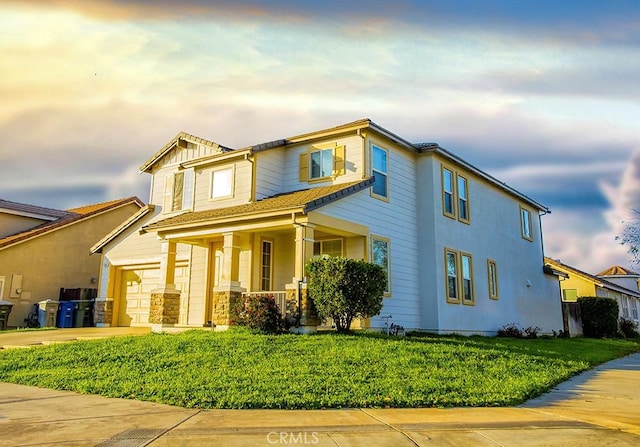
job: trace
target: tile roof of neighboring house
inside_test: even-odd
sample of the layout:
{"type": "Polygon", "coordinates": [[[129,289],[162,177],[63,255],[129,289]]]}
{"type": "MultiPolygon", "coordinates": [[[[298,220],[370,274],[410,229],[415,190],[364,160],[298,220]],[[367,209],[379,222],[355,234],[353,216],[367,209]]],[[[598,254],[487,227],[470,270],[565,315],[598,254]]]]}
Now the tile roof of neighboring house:
{"type": "Polygon", "coordinates": [[[72,209],[79,211],[77,212],[70,210],[62,217],[54,221],[45,223],[25,231],[0,239],[0,250],[61,228],[74,223],[84,220],[111,209],[114,209],[129,203],[134,203],[141,207],[145,204],[138,197],[131,197],[72,209]]]}
{"type": "Polygon", "coordinates": [[[308,212],[339,199],[355,193],[368,187],[373,184],[373,177],[364,180],[296,191],[267,197],[257,201],[241,205],[195,212],[189,212],[155,222],[142,228],[145,230],[149,230],[181,225],[195,224],[224,218],[247,217],[252,215],[297,209],[302,209],[303,212],[308,212]]]}
{"type": "Polygon", "coordinates": [[[617,266],[613,266],[606,270],[597,274],[597,276],[626,276],[624,275],[633,276],[640,276],[640,274],[633,271],[629,269],[626,269],[620,266],[616,265],[617,266]]]}
{"type": "Polygon", "coordinates": [[[32,205],[8,201],[6,200],[0,199],[0,209],[10,210],[14,212],[47,217],[53,219],[57,219],[71,214],[67,211],[48,208],[32,205]]]}
{"type": "Polygon", "coordinates": [[[591,281],[598,286],[614,290],[637,297],[640,297],[640,292],[629,289],[594,275],[588,273],[571,266],[565,264],[557,260],[545,257],[545,263],[558,267],[583,277],[591,281]]]}

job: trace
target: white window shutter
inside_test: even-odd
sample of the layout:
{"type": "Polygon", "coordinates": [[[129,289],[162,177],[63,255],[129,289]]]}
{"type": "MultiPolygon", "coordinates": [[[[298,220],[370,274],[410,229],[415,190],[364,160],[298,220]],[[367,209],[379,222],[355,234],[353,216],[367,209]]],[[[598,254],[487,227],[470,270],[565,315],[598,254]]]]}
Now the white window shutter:
{"type": "Polygon", "coordinates": [[[194,191],[194,169],[189,169],[184,171],[184,183],[183,190],[182,209],[193,209],[194,191]]]}

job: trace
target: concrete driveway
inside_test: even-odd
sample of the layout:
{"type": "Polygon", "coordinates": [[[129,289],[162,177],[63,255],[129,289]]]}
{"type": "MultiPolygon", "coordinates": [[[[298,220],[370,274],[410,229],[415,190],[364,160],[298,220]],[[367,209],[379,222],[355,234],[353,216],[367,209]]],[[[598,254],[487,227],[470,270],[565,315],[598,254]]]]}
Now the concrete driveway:
{"type": "Polygon", "coordinates": [[[103,338],[115,336],[136,335],[141,335],[150,333],[150,328],[138,327],[112,327],[104,328],[86,327],[84,328],[51,329],[16,331],[4,331],[0,332],[0,349],[20,348],[79,340],[103,338]]]}
{"type": "Polygon", "coordinates": [[[0,439],[3,446],[63,445],[68,446],[213,446],[272,446],[297,445],[320,446],[391,446],[395,447],[436,446],[580,446],[640,446],[640,353],[608,363],[565,382],[550,392],[521,406],[508,408],[304,410],[205,410],[187,409],[158,404],[57,391],[4,383],[0,383],[0,439]]]}

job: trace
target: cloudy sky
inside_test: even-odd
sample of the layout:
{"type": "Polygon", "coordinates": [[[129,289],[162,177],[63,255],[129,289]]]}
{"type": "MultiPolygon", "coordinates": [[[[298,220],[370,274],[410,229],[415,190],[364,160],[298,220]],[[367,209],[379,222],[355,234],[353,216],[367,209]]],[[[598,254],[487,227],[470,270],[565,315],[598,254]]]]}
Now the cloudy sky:
{"type": "Polygon", "coordinates": [[[0,0],[0,198],[58,208],[65,208],[132,195],[148,200],[148,175],[138,175],[138,166],[181,130],[230,146],[241,147],[367,117],[411,141],[434,141],[551,208],[552,214],[543,218],[546,254],[594,273],[614,264],[629,266],[630,258],[616,240],[631,209],[640,205],[640,4],[636,0],[578,1],[537,0],[505,1],[446,0],[426,1],[244,1],[0,0]]]}

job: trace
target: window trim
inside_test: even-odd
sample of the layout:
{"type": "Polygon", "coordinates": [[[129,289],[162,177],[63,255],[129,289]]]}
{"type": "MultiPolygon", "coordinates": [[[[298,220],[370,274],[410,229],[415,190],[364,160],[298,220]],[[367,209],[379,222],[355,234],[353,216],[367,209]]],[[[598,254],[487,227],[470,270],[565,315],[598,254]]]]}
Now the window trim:
{"type": "Polygon", "coordinates": [[[488,290],[489,298],[493,300],[499,300],[499,292],[498,275],[497,262],[491,259],[487,259],[487,270],[488,290]],[[493,276],[492,273],[492,266],[493,268],[493,276]],[[492,282],[494,286],[492,289],[492,282]]]}
{"type": "Polygon", "coordinates": [[[466,252],[460,252],[460,287],[462,304],[469,306],[474,306],[476,302],[475,295],[475,285],[473,263],[473,258],[471,254],[466,252]],[[470,289],[471,299],[466,301],[464,294],[464,283],[465,279],[464,274],[464,264],[463,259],[468,257],[469,261],[469,273],[470,289]]]}
{"type": "Polygon", "coordinates": [[[385,177],[386,181],[386,190],[385,188],[386,195],[381,195],[374,192],[374,185],[371,186],[370,191],[371,197],[384,201],[389,202],[390,191],[389,184],[389,150],[386,149],[372,142],[370,148],[370,171],[372,178],[374,175],[374,171],[385,177]],[[386,154],[386,172],[383,172],[374,168],[374,149],[378,149],[386,154]]]}
{"type": "Polygon", "coordinates": [[[466,224],[470,224],[470,212],[469,189],[469,182],[467,177],[459,174],[456,170],[455,178],[456,180],[456,203],[457,217],[458,221],[466,224]],[[461,199],[460,195],[460,191],[459,184],[461,178],[464,182],[465,188],[465,198],[461,199]],[[466,206],[466,218],[461,217],[460,207],[460,203],[463,199],[466,206]]]}
{"type": "Polygon", "coordinates": [[[447,303],[456,304],[461,304],[460,276],[459,251],[446,247],[444,249],[444,261],[445,283],[445,291],[446,299],[447,303]],[[456,295],[458,296],[452,298],[449,293],[449,269],[448,271],[449,264],[448,262],[449,254],[453,254],[455,269],[455,279],[454,283],[456,287],[456,295]]]}
{"type": "Polygon", "coordinates": [[[521,205],[520,206],[520,222],[521,236],[522,238],[531,242],[534,240],[533,227],[533,220],[532,216],[533,214],[531,210],[521,205]],[[529,237],[525,233],[525,219],[524,215],[525,211],[527,213],[528,217],[527,221],[529,233],[529,237]]]}
{"type": "Polygon", "coordinates": [[[455,186],[456,180],[455,179],[456,177],[455,172],[443,164],[441,166],[441,178],[442,200],[442,206],[443,214],[447,217],[452,219],[456,219],[456,184],[455,186]],[[446,191],[445,186],[445,171],[451,174],[451,192],[446,191]],[[447,211],[446,206],[446,194],[451,194],[451,212],[447,211]]]}
{"type": "Polygon", "coordinates": [[[385,237],[371,234],[370,237],[370,261],[374,264],[374,241],[378,241],[386,243],[387,249],[387,265],[385,271],[387,275],[387,289],[384,293],[383,296],[387,298],[391,297],[392,293],[391,268],[391,240],[385,237]]]}
{"type": "Polygon", "coordinates": [[[441,190],[442,212],[444,216],[468,225],[471,225],[471,217],[470,182],[469,175],[468,175],[457,170],[444,163],[441,163],[441,190]],[[459,183],[462,179],[464,183],[465,197],[464,199],[467,217],[465,218],[461,217],[460,208],[460,200],[461,202],[459,183]],[[445,190],[445,172],[451,174],[451,192],[445,190]],[[452,210],[450,213],[446,208],[446,195],[451,193],[452,201],[452,210]]]}
{"type": "Polygon", "coordinates": [[[215,201],[222,200],[232,198],[235,196],[235,164],[232,165],[212,170],[210,175],[209,182],[209,201],[215,201]],[[214,197],[213,195],[214,191],[214,179],[216,172],[228,171],[226,170],[230,171],[230,194],[227,195],[214,197]]]}
{"type": "Polygon", "coordinates": [[[259,277],[260,291],[269,291],[273,290],[273,280],[274,250],[274,240],[270,238],[261,238],[260,243],[260,256],[259,273],[259,277]],[[269,288],[265,290],[263,282],[264,281],[263,270],[264,245],[265,243],[269,244],[270,248],[270,257],[269,274],[269,278],[265,278],[269,280],[269,288]]]}

